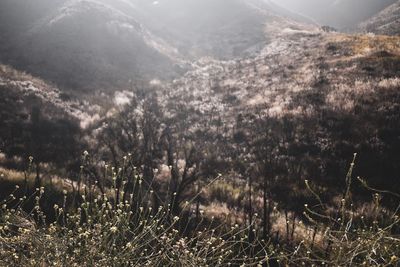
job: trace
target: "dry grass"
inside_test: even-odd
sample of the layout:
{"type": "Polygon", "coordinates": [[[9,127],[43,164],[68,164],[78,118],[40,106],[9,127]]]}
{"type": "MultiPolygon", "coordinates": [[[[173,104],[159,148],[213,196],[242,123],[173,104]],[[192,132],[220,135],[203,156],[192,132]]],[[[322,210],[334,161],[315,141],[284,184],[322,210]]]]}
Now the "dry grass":
{"type": "Polygon", "coordinates": [[[1,79],[7,81],[14,81],[27,82],[33,85],[37,88],[41,88],[41,89],[46,91],[49,90],[53,90],[55,89],[50,87],[52,86],[50,85],[44,81],[25,72],[19,71],[11,67],[6,65],[0,64],[0,81],[1,83],[1,79]]]}
{"type": "MultiPolygon", "coordinates": [[[[15,183],[20,183],[24,182],[25,178],[25,176],[24,172],[16,171],[17,170],[5,169],[0,167],[0,182],[7,181],[9,181],[15,183]]],[[[31,175],[28,175],[27,179],[31,181],[35,180],[34,179],[34,177],[31,173],[31,175]]]]}
{"type": "MultiPolygon", "coordinates": [[[[289,212],[287,217],[281,210],[274,209],[272,216],[274,220],[272,230],[279,238],[272,236],[270,240],[262,241],[260,234],[260,217],[254,213],[254,225],[248,226],[245,221],[240,221],[241,213],[233,213],[237,220],[229,221],[232,211],[224,204],[213,202],[207,206],[201,206],[200,220],[192,210],[196,203],[186,203],[181,214],[175,216],[166,202],[157,207],[153,206],[152,193],[143,187],[142,183],[138,183],[138,192],[143,192],[138,200],[133,194],[125,202],[117,203],[106,194],[94,194],[94,191],[85,192],[78,208],[65,206],[68,192],[64,190],[64,205],[54,205],[55,221],[45,223],[46,215],[43,211],[45,188],[37,189],[34,194],[18,200],[15,196],[21,188],[17,187],[0,205],[0,265],[9,266],[193,266],[246,266],[258,266],[264,263],[276,266],[362,266],[397,266],[400,241],[397,231],[400,220],[397,211],[389,212],[386,220],[378,220],[378,213],[383,214],[378,195],[373,203],[356,206],[350,202],[350,193],[346,191],[345,198],[339,201],[336,208],[322,204],[315,206],[304,205],[303,222],[297,218],[293,223],[293,214],[289,212]],[[22,208],[27,199],[33,200],[36,204],[28,214],[22,208]],[[226,221],[220,219],[218,223],[211,217],[226,217],[226,221]],[[249,237],[249,230],[255,234],[251,241],[249,237]],[[296,230],[287,234],[287,225],[290,231],[296,230]],[[339,217],[331,216],[338,213],[339,217]]],[[[235,194],[237,188],[222,180],[213,185],[214,193],[235,194]]],[[[23,172],[1,169],[1,173],[10,181],[17,182],[23,180],[23,172]]],[[[305,186],[318,198],[317,188],[307,181],[305,186]]],[[[350,169],[346,179],[349,190],[352,173],[350,169]]],[[[115,192],[114,186],[110,191],[115,192]]]]}
{"type": "Polygon", "coordinates": [[[16,200],[12,193],[5,201],[1,202],[0,231],[0,266],[161,266],[257,266],[266,261],[266,250],[262,249],[252,253],[253,257],[248,257],[248,252],[262,246],[255,238],[254,243],[248,243],[248,228],[239,226],[224,230],[224,225],[209,225],[201,219],[192,235],[186,236],[183,230],[191,224],[191,217],[183,214],[176,216],[172,214],[169,206],[160,206],[154,210],[148,202],[150,195],[144,195],[137,206],[133,199],[117,205],[110,199],[101,195],[89,202],[87,194],[82,196],[83,201],[79,207],[67,213],[65,205],[54,205],[56,220],[49,225],[43,224],[45,220],[45,215],[42,210],[41,198],[45,193],[45,188],[39,188],[34,195],[26,197],[35,200],[35,205],[33,209],[28,215],[22,209],[25,199],[21,199],[19,203],[10,208],[11,203],[16,200]]]}
{"type": "Polygon", "coordinates": [[[395,54],[400,56],[400,36],[371,35],[370,34],[364,35],[355,35],[339,34],[335,34],[328,37],[328,42],[331,42],[339,44],[347,44],[352,50],[355,55],[364,55],[380,51],[384,51],[395,54]]]}

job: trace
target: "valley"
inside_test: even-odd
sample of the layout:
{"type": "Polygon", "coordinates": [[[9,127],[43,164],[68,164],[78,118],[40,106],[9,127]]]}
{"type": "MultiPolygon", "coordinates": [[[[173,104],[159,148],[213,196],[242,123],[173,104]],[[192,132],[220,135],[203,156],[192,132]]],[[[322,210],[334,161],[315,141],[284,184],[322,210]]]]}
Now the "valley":
{"type": "MultiPolygon", "coordinates": [[[[400,141],[400,47],[398,1],[367,5],[359,17],[340,21],[340,15],[325,19],[330,25],[320,25],[320,19],[312,9],[319,6],[307,0],[300,7],[289,1],[279,3],[267,0],[154,0],[38,0],[37,5],[27,5],[25,0],[5,0],[0,6],[0,184],[4,185],[0,193],[0,264],[35,266],[38,254],[51,250],[44,266],[71,263],[97,267],[84,254],[99,260],[99,266],[163,266],[227,266],[228,262],[239,262],[245,266],[268,264],[272,266],[328,265],[332,266],[391,265],[399,262],[394,256],[400,245],[398,216],[400,141]],[[65,257],[63,263],[52,257],[58,253],[43,245],[46,238],[65,257]],[[26,228],[2,218],[31,221],[34,226],[26,228]],[[205,246],[204,240],[214,236],[214,228],[222,237],[205,246]],[[3,229],[16,225],[16,233],[3,229]],[[57,235],[68,237],[62,243],[57,235]]],[[[358,2],[334,1],[335,13],[358,2]]]]}

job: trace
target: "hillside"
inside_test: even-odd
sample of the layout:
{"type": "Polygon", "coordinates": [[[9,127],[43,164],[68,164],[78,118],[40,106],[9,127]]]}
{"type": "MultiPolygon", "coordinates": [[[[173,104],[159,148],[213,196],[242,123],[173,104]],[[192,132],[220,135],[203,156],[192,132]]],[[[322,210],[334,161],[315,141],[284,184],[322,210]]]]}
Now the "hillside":
{"type": "Polygon", "coordinates": [[[378,0],[380,1],[372,0],[273,0],[276,4],[310,18],[322,25],[327,25],[342,30],[352,30],[360,23],[368,19],[395,2],[397,0],[378,0]]]}
{"type": "MultiPolygon", "coordinates": [[[[324,98],[325,103],[335,109],[348,110],[354,108],[351,100],[344,95],[351,94],[356,99],[358,94],[364,94],[365,90],[371,93],[378,88],[393,83],[394,88],[399,85],[395,82],[400,74],[399,69],[399,37],[357,36],[335,33],[325,33],[314,27],[299,29],[298,24],[287,24],[283,30],[277,30],[276,40],[265,46],[257,56],[228,61],[205,60],[197,61],[195,70],[189,72],[182,78],[176,80],[164,88],[166,95],[180,98],[184,97],[183,101],[202,112],[208,112],[217,111],[223,117],[228,118],[225,112],[233,115],[248,109],[255,111],[260,107],[267,114],[278,117],[288,114],[300,115],[313,110],[299,109],[302,102],[295,103],[295,96],[310,93],[314,90],[324,98]],[[365,88],[361,91],[357,91],[358,87],[365,88]]],[[[313,109],[311,105],[306,109],[313,109]]]]}
{"type": "Polygon", "coordinates": [[[268,32],[264,27],[270,23],[288,20],[305,20],[304,18],[277,6],[270,1],[252,0],[248,1],[238,0],[207,0],[203,1],[199,0],[190,1],[178,0],[170,1],[159,1],[155,4],[149,1],[138,1],[140,4],[140,8],[144,13],[153,15],[144,17],[144,23],[150,27],[155,33],[172,44],[183,54],[192,59],[198,59],[202,57],[212,57],[218,59],[229,59],[247,56],[259,51],[271,39],[268,32]]]}
{"type": "Polygon", "coordinates": [[[59,116],[76,114],[73,105],[63,98],[63,94],[55,87],[38,78],[36,78],[30,75],[16,70],[6,65],[0,65],[0,82],[2,98],[2,106],[3,112],[7,106],[11,111],[10,113],[17,117],[29,117],[29,113],[34,105],[40,105],[47,114],[55,117],[59,116]],[[15,106],[20,103],[19,107],[15,106]],[[9,94],[9,98],[5,96],[9,94]],[[18,113],[22,113],[19,116],[18,113]]]}
{"type": "Polygon", "coordinates": [[[351,27],[381,10],[394,1],[347,0],[284,0],[280,3],[305,3],[311,19],[297,9],[288,10],[272,0],[27,0],[2,0],[0,7],[0,266],[11,266],[375,266],[397,266],[400,241],[399,193],[400,189],[400,36],[393,34],[399,6],[394,4],[372,19],[371,31],[384,34],[348,34],[318,24],[323,21],[338,27],[351,27]]]}
{"type": "MultiPolygon", "coordinates": [[[[283,164],[289,173],[284,172],[283,176],[302,178],[312,176],[313,181],[321,181],[321,185],[333,178],[330,193],[334,192],[334,178],[346,175],[340,171],[345,169],[346,159],[355,152],[360,152],[359,175],[367,177],[374,184],[383,188],[388,186],[399,188],[399,183],[395,182],[397,166],[391,164],[393,158],[398,156],[394,150],[400,143],[395,125],[399,123],[398,109],[400,62],[399,37],[357,36],[341,34],[327,34],[311,28],[307,30],[297,30],[295,25],[288,25],[280,32],[278,40],[267,45],[258,56],[235,61],[224,61],[206,60],[198,62],[197,68],[170,84],[161,86],[159,100],[167,120],[173,122],[184,121],[188,138],[193,134],[197,136],[201,133],[214,137],[212,142],[217,155],[232,159],[233,153],[242,146],[247,147],[258,138],[262,127],[270,128],[271,142],[277,146],[276,150],[270,151],[270,155],[277,157],[276,169],[283,164]],[[375,164],[386,158],[385,154],[393,157],[380,168],[375,164]],[[386,173],[385,179],[379,179],[382,173],[386,173]],[[300,174],[294,170],[301,168],[300,174]]],[[[283,187],[290,191],[293,180],[288,179],[283,187]]],[[[246,158],[246,150],[241,155],[246,158]]]]}
{"type": "Polygon", "coordinates": [[[184,1],[154,2],[137,0],[133,1],[84,0],[56,1],[41,0],[35,8],[24,4],[24,0],[2,2],[2,9],[8,12],[1,15],[0,33],[4,35],[0,44],[0,61],[15,68],[32,74],[55,83],[62,88],[74,88],[90,91],[100,89],[114,90],[130,86],[131,81],[138,82],[156,79],[169,80],[177,77],[190,68],[189,60],[205,57],[226,58],[242,57],[259,51],[269,40],[268,35],[265,31],[265,25],[272,21],[287,20],[280,15],[290,16],[290,12],[286,12],[272,4],[256,0],[250,1],[184,1]],[[177,12],[167,12],[174,9],[177,12]]]}
{"type": "Polygon", "coordinates": [[[360,24],[359,27],[360,30],[366,32],[370,32],[378,34],[389,35],[400,35],[400,1],[398,1],[383,10],[369,19],[360,24]]]}
{"type": "Polygon", "coordinates": [[[2,61],[19,69],[27,71],[35,75],[54,82],[63,87],[88,89],[92,90],[97,87],[105,88],[112,85],[108,81],[113,80],[113,86],[117,88],[127,84],[136,77],[149,80],[155,77],[167,79],[180,72],[178,57],[174,53],[174,49],[170,48],[161,40],[151,35],[143,26],[130,16],[105,4],[95,1],[67,1],[66,3],[45,15],[28,30],[17,35],[11,42],[3,43],[2,61]]]}
{"type": "MultiPolygon", "coordinates": [[[[98,146],[112,134],[117,135],[120,129],[107,130],[107,126],[122,127],[117,116],[128,116],[124,119],[140,118],[146,108],[146,101],[150,101],[150,112],[157,112],[159,125],[168,125],[177,137],[201,133],[213,136],[210,140],[203,140],[205,145],[209,141],[224,155],[213,155],[220,158],[230,158],[241,142],[248,143],[257,136],[252,136],[255,117],[265,122],[270,120],[278,125],[284,122],[294,128],[287,132],[288,145],[279,152],[292,159],[298,157],[291,154],[299,146],[306,150],[311,145],[314,154],[309,159],[310,168],[301,167],[302,173],[294,174],[300,178],[312,174],[316,180],[339,175],[336,170],[345,170],[345,159],[355,151],[365,151],[366,163],[377,160],[378,154],[388,152],[397,147],[397,139],[390,136],[396,132],[395,127],[379,131],[382,122],[392,118],[396,126],[397,117],[390,113],[398,108],[396,104],[399,72],[399,41],[397,37],[340,34],[323,32],[317,26],[298,21],[276,13],[281,10],[269,2],[235,0],[225,7],[226,2],[183,2],[175,0],[168,5],[162,2],[155,3],[118,1],[114,2],[86,0],[63,2],[19,37],[30,41],[11,48],[18,52],[22,48],[26,53],[17,54],[15,60],[23,68],[31,68],[41,79],[55,75],[50,81],[75,89],[58,88],[42,81],[35,86],[35,97],[42,96],[43,102],[36,105],[49,106],[56,112],[44,112],[44,116],[60,112],[78,120],[81,127],[85,145],[99,152],[99,157],[113,160],[116,165],[116,155],[121,148],[113,147],[115,136],[106,145],[98,146]],[[186,73],[174,79],[159,79],[160,75],[171,74],[171,64],[188,67],[186,73]],[[371,117],[364,117],[375,105],[385,106],[371,117]],[[345,123],[354,123],[362,130],[352,129],[347,132],[342,129],[345,123]],[[190,11],[216,10],[205,18],[190,11]],[[95,90],[90,90],[83,94],[78,88],[96,85],[95,90]],[[157,14],[161,24],[149,19],[149,14],[157,14]],[[303,136],[307,143],[295,142],[295,136],[303,136]],[[312,125],[314,132],[306,133],[304,125],[312,125]],[[177,12],[166,14],[167,8],[176,8],[177,12]],[[131,73],[136,65],[142,72],[131,73]],[[29,60],[38,60],[43,65],[36,65],[29,60]],[[167,68],[165,72],[157,73],[157,68],[167,68]],[[327,166],[338,160],[338,167],[327,166]],[[160,25],[165,25],[166,31],[161,31],[160,25]],[[193,35],[185,40],[186,32],[193,35]],[[131,43],[138,45],[130,51],[131,43]],[[238,15],[244,20],[233,20],[238,15]],[[218,37],[219,31],[227,35],[218,37]],[[206,39],[207,34],[216,38],[206,39]],[[235,37],[245,41],[238,43],[235,37]],[[136,20],[128,14],[135,14],[136,20]]],[[[30,76],[21,84],[16,77],[4,83],[5,91],[19,96],[29,86],[29,79],[38,79],[30,76]],[[12,84],[17,84],[17,90],[10,90],[12,84]]],[[[22,103],[15,114],[23,110],[27,120],[33,106],[22,103]]],[[[382,183],[387,185],[395,173],[392,167],[385,168],[390,178],[382,183]]],[[[371,180],[375,181],[380,176],[375,171],[371,180]]],[[[117,146],[130,147],[121,141],[117,146]]],[[[282,129],[274,129],[278,134],[282,129]]],[[[160,128],[156,133],[165,131],[160,128]]]]}

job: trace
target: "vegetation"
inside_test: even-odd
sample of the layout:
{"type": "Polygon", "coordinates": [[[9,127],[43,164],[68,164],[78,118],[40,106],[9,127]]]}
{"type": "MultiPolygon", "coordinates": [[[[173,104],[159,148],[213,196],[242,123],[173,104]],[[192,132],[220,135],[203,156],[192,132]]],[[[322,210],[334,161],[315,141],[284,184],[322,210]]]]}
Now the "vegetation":
{"type": "MultiPolygon", "coordinates": [[[[249,266],[398,266],[400,247],[400,182],[398,178],[400,171],[400,38],[395,36],[341,34],[328,27],[320,28],[270,13],[270,6],[261,1],[230,1],[231,6],[213,0],[195,2],[183,1],[141,3],[144,12],[172,24],[158,28],[159,21],[142,23],[123,13],[135,11],[128,1],[96,1],[60,1],[35,15],[20,25],[21,29],[0,34],[11,37],[31,29],[16,40],[20,45],[6,44],[0,51],[12,66],[0,66],[0,266],[249,266]],[[166,10],[185,3],[181,18],[175,21],[166,10]],[[205,18],[198,10],[204,4],[214,11],[205,18]],[[31,30],[32,21],[48,12],[53,15],[45,17],[31,30]],[[13,68],[30,70],[47,82],[13,68]],[[194,31],[192,26],[203,25],[194,31]]],[[[18,18],[20,7],[0,19],[18,18]]],[[[20,2],[8,0],[7,7],[20,2]]]]}
{"type": "MultiPolygon", "coordinates": [[[[1,114],[5,127],[1,129],[2,200],[1,257],[3,265],[62,265],[93,266],[166,265],[175,266],[244,264],[251,265],[326,265],[331,266],[368,265],[396,265],[399,248],[399,208],[398,158],[399,140],[398,71],[389,67],[397,63],[396,50],[388,53],[371,52],[354,59],[352,53],[358,53],[363,41],[337,38],[322,44],[323,51],[335,54],[339,61],[319,60],[320,72],[310,78],[308,90],[282,90],[272,86],[271,92],[280,91],[267,102],[258,101],[258,81],[248,85],[240,80],[246,76],[261,76],[265,62],[278,61],[268,55],[260,61],[240,61],[233,66],[211,67],[206,72],[214,73],[211,80],[195,80],[194,86],[211,90],[209,94],[188,88],[198,74],[189,75],[176,83],[177,89],[153,87],[133,88],[128,103],[111,108],[83,129],[78,126],[77,118],[42,97],[22,94],[10,82],[3,85],[2,94],[5,108],[1,114]],[[333,76],[327,71],[333,67],[355,67],[353,74],[364,78],[352,85],[338,73],[333,76]],[[360,154],[348,175],[343,171],[349,163],[348,158],[356,151],[360,154]],[[372,68],[386,74],[385,78],[373,76],[374,71],[363,69],[363,60],[372,68]],[[224,68],[230,76],[223,78],[219,71],[224,68]],[[245,86],[254,86],[254,90],[246,90],[245,86]],[[212,236],[215,242],[207,245],[212,236]],[[385,192],[387,187],[395,194],[385,192]]],[[[299,67],[290,65],[280,79],[291,86],[289,77],[307,77],[310,73],[295,72],[299,67]]]]}
{"type": "MultiPolygon", "coordinates": [[[[53,185],[38,188],[29,194],[31,186],[16,185],[9,196],[1,204],[0,235],[0,265],[5,266],[183,266],[284,266],[291,265],[322,266],[353,266],[357,265],[372,266],[395,266],[398,262],[398,252],[400,248],[399,210],[391,211],[383,209],[380,203],[382,195],[375,192],[370,208],[362,210],[351,202],[351,188],[355,181],[353,176],[355,156],[346,178],[346,186],[338,206],[334,207],[322,203],[321,199],[311,183],[306,181],[304,187],[315,197],[317,205],[304,204],[303,221],[291,221],[286,213],[286,237],[282,239],[275,235],[265,235],[260,216],[254,213],[250,224],[245,223],[230,225],[220,218],[210,217],[196,205],[197,194],[192,200],[182,203],[180,214],[176,215],[170,203],[155,201],[157,195],[139,173],[123,176],[125,183],[117,185],[118,174],[105,170],[111,177],[113,184],[109,191],[102,193],[96,190],[96,186],[83,186],[76,191],[58,191],[53,185]],[[129,190],[129,179],[133,179],[133,187],[129,190]]],[[[82,166],[81,176],[85,176],[86,166],[82,166]]],[[[83,156],[83,162],[89,156],[86,152],[83,156]]],[[[273,213],[278,213],[276,206],[273,213]]],[[[222,178],[218,176],[213,182],[222,178]]]]}

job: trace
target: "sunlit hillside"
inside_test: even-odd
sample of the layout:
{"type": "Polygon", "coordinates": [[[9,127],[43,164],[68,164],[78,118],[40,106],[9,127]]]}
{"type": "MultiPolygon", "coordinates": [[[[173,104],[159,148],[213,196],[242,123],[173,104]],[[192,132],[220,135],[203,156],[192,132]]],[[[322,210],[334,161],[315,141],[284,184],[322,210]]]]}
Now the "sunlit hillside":
{"type": "Polygon", "coordinates": [[[289,1],[249,0],[111,0],[38,0],[33,4],[26,0],[3,0],[0,8],[0,266],[331,266],[399,266],[400,254],[400,38],[396,27],[399,23],[398,4],[393,0],[378,2],[366,1],[352,18],[358,0],[314,2],[310,0],[289,1]],[[326,11],[321,3],[329,4],[329,16],[321,17],[326,11]]]}

